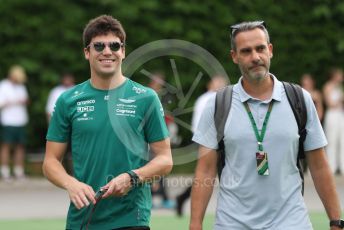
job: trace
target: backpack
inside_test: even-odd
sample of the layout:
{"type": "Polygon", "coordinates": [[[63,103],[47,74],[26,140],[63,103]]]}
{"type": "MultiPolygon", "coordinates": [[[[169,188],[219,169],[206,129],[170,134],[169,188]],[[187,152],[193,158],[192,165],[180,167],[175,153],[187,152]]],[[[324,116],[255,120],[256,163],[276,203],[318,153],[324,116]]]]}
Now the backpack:
{"type": "MultiPolygon", "coordinates": [[[[299,147],[297,161],[297,165],[302,182],[302,195],[304,192],[304,184],[303,165],[303,161],[305,158],[303,144],[307,134],[306,128],[305,128],[307,120],[307,111],[303,94],[302,89],[299,85],[292,83],[286,82],[282,82],[285,89],[288,100],[291,107],[298,126],[299,140],[299,147]]],[[[218,170],[218,174],[219,180],[221,177],[222,170],[225,165],[225,155],[224,140],[223,142],[225,124],[231,107],[232,95],[233,89],[233,85],[229,85],[219,90],[216,94],[216,99],[214,117],[215,125],[217,132],[218,150],[217,148],[218,158],[217,166],[218,170]]]]}

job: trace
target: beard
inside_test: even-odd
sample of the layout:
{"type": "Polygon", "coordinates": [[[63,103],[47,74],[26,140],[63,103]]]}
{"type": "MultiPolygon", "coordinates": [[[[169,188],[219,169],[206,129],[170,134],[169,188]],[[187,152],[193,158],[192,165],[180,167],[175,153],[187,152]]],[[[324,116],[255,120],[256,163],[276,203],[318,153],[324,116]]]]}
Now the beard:
{"type": "Polygon", "coordinates": [[[248,78],[248,80],[257,82],[261,81],[267,77],[269,72],[269,65],[261,64],[257,64],[249,67],[247,67],[240,65],[239,67],[242,74],[244,76],[248,78]]]}

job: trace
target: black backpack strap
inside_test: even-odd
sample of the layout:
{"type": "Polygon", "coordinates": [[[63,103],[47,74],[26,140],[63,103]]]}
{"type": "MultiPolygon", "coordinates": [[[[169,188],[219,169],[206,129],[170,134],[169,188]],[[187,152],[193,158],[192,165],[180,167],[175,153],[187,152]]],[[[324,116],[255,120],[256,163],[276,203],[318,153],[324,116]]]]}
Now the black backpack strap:
{"type": "Polygon", "coordinates": [[[299,141],[299,149],[298,153],[297,166],[299,170],[300,176],[302,180],[302,195],[304,191],[304,189],[303,163],[302,161],[305,157],[304,150],[304,142],[306,138],[307,132],[306,128],[307,118],[307,111],[304,98],[302,89],[299,85],[292,83],[286,82],[282,82],[284,86],[289,103],[290,104],[296,120],[298,125],[299,141]]]}
{"type": "Polygon", "coordinates": [[[215,108],[214,117],[215,125],[217,133],[218,149],[217,148],[218,156],[218,174],[220,180],[221,176],[222,170],[225,164],[225,159],[224,140],[223,142],[225,125],[231,106],[233,88],[232,84],[227,86],[217,91],[216,96],[215,108]]]}

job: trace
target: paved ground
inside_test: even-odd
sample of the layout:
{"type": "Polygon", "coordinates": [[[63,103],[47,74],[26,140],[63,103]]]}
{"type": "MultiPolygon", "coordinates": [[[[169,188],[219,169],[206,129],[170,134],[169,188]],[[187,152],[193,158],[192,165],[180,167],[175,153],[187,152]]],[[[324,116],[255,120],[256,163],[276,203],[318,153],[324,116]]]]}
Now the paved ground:
{"type": "MultiPolygon", "coordinates": [[[[32,178],[25,181],[15,181],[11,183],[5,183],[0,180],[0,219],[14,219],[43,218],[64,218],[69,204],[68,194],[63,190],[52,185],[44,179],[40,178],[32,178]]],[[[305,200],[308,208],[312,211],[324,211],[323,207],[314,189],[313,184],[309,176],[306,176],[305,200]]],[[[191,176],[179,176],[177,177],[169,177],[167,181],[169,188],[169,194],[171,198],[173,198],[182,191],[187,185],[191,183],[191,176]]],[[[344,176],[336,178],[337,187],[343,207],[344,207],[344,176]]],[[[217,189],[215,189],[207,211],[209,213],[214,213],[216,205],[217,189]]],[[[153,215],[169,215],[174,214],[174,210],[160,209],[153,209],[153,215]]],[[[184,207],[185,213],[189,213],[190,205],[189,200],[184,207]]],[[[154,198],[153,202],[157,203],[159,202],[159,198],[154,198]]]]}

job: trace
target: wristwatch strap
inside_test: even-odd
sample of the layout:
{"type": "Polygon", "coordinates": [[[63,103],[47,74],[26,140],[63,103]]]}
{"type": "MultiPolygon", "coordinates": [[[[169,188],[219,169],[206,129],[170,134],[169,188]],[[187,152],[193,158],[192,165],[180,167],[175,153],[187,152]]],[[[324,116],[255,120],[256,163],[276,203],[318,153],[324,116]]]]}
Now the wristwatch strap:
{"type": "Polygon", "coordinates": [[[134,171],[130,170],[125,173],[129,174],[130,178],[130,182],[132,186],[137,186],[141,184],[140,181],[139,177],[138,176],[134,171]]]}
{"type": "Polygon", "coordinates": [[[330,227],[334,226],[338,227],[342,229],[344,228],[344,220],[340,219],[341,220],[331,220],[330,223],[330,227]]]}

